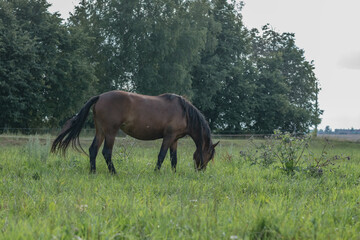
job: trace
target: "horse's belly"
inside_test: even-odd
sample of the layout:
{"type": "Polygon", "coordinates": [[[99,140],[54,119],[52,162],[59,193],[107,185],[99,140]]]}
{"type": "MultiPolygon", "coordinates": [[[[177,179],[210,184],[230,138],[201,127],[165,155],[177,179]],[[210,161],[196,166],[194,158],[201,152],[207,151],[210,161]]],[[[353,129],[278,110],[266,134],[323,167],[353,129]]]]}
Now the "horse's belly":
{"type": "Polygon", "coordinates": [[[161,138],[163,138],[163,131],[150,126],[151,125],[148,125],[140,127],[134,127],[127,125],[123,125],[121,128],[122,131],[128,135],[137,139],[142,140],[153,140],[161,138]]]}

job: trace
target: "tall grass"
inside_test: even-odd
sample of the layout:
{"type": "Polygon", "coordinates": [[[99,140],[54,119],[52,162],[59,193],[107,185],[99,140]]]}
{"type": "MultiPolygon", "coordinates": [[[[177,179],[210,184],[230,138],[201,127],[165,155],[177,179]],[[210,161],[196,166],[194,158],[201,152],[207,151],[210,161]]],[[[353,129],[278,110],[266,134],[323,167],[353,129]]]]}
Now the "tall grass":
{"type": "MultiPolygon", "coordinates": [[[[335,170],[326,172],[320,177],[311,177],[299,171],[290,176],[274,166],[251,165],[243,160],[238,152],[251,146],[245,140],[222,140],[217,149],[215,160],[211,162],[205,172],[195,172],[192,157],[195,146],[188,138],[179,143],[178,152],[179,158],[177,172],[172,173],[168,155],[160,172],[153,172],[161,142],[140,142],[129,139],[117,140],[114,156],[114,163],[118,173],[115,177],[109,174],[103,156],[99,155],[97,161],[97,171],[95,175],[89,174],[89,161],[87,156],[74,151],[69,151],[65,158],[57,155],[49,155],[50,139],[42,140],[35,136],[30,139],[28,143],[16,146],[0,143],[0,239],[199,239],[357,239],[360,231],[359,213],[360,191],[360,145],[356,143],[334,142],[333,154],[345,153],[351,156],[351,160],[338,162],[335,170]]],[[[315,141],[309,147],[315,152],[321,152],[322,143],[315,141]]]]}

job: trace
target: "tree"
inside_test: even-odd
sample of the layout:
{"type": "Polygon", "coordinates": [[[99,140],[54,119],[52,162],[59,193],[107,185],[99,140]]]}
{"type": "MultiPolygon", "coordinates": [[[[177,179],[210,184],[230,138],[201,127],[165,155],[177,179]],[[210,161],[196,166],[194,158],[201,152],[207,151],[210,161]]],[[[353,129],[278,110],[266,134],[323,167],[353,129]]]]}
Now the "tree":
{"type": "Polygon", "coordinates": [[[44,0],[31,1],[25,0],[17,1],[0,1],[0,49],[1,53],[0,66],[0,82],[1,86],[0,95],[1,127],[31,127],[45,125],[57,126],[58,122],[67,117],[84,101],[94,80],[92,67],[88,65],[82,54],[82,47],[86,40],[85,36],[80,32],[63,26],[58,14],[51,14],[47,10],[50,5],[44,0]]]}
{"type": "Polygon", "coordinates": [[[330,126],[327,125],[325,128],[324,133],[327,134],[331,134],[332,132],[332,128],[331,130],[330,126]]]}
{"type": "Polygon", "coordinates": [[[199,52],[204,48],[205,44],[208,20],[206,16],[208,9],[208,4],[200,1],[174,1],[168,0],[154,1],[144,1],[147,3],[143,9],[146,14],[145,27],[144,31],[146,34],[139,43],[139,59],[138,63],[139,69],[135,74],[135,87],[138,92],[150,94],[159,94],[165,92],[174,92],[191,98],[193,94],[191,85],[192,81],[191,73],[193,66],[199,62],[199,52]]]}
{"type": "Polygon", "coordinates": [[[132,49],[128,46],[123,45],[122,39],[124,38],[126,25],[124,22],[120,22],[114,27],[122,32],[122,36],[115,37],[113,32],[116,31],[108,26],[115,20],[120,21],[125,19],[129,20],[128,16],[132,13],[131,5],[136,2],[132,1],[115,1],[93,0],[82,0],[68,19],[69,26],[80,30],[86,34],[88,39],[84,53],[91,66],[94,68],[94,73],[96,77],[97,81],[94,87],[96,92],[100,93],[111,90],[118,89],[131,90],[131,87],[126,88],[127,85],[132,83],[129,77],[132,71],[133,61],[127,57],[132,58],[132,49]],[[115,12],[114,7],[109,7],[115,4],[121,4],[120,8],[120,12],[115,12]],[[121,50],[116,46],[115,41],[121,42],[121,50]],[[128,51],[130,54],[124,54],[124,51],[128,51]]]}
{"type": "Polygon", "coordinates": [[[317,86],[318,81],[315,76],[313,63],[306,61],[303,50],[298,48],[295,44],[294,34],[286,33],[281,34],[274,31],[267,25],[263,27],[261,35],[256,29],[252,31],[252,46],[253,52],[251,59],[256,65],[258,73],[256,96],[256,107],[254,113],[254,120],[253,129],[257,132],[271,133],[275,129],[280,129],[284,131],[297,132],[307,132],[310,126],[319,123],[322,111],[317,108],[316,103],[317,94],[319,90],[317,86]]]}
{"type": "Polygon", "coordinates": [[[248,58],[250,51],[250,36],[247,30],[242,23],[242,18],[240,11],[242,4],[236,5],[225,0],[217,0],[212,2],[212,8],[210,13],[213,18],[209,25],[207,43],[207,47],[202,53],[201,63],[194,68],[193,75],[193,87],[196,94],[194,98],[194,102],[205,114],[208,118],[211,126],[223,132],[247,132],[251,122],[251,118],[252,98],[254,90],[254,70],[251,63],[248,58]]]}
{"type": "Polygon", "coordinates": [[[99,80],[99,90],[121,89],[135,91],[140,93],[156,95],[165,92],[173,92],[189,96],[192,95],[190,71],[199,60],[198,53],[205,45],[207,11],[208,5],[205,1],[176,1],[164,0],[120,1],[116,0],[108,1],[97,0],[99,1],[82,1],[80,5],[70,19],[71,24],[88,29],[91,37],[93,37],[93,43],[88,56],[96,67],[96,73],[99,80]]]}
{"type": "MultiPolygon", "coordinates": [[[[21,23],[18,19],[21,9],[14,6],[14,4],[6,1],[0,1],[0,50],[1,54],[0,65],[0,115],[0,120],[2,127],[26,127],[39,120],[38,110],[43,102],[43,98],[38,94],[41,90],[42,83],[38,73],[39,67],[37,64],[38,58],[36,46],[36,41],[29,32],[22,28],[21,23]]],[[[24,2],[18,2],[19,5],[24,4],[24,2]]]]}

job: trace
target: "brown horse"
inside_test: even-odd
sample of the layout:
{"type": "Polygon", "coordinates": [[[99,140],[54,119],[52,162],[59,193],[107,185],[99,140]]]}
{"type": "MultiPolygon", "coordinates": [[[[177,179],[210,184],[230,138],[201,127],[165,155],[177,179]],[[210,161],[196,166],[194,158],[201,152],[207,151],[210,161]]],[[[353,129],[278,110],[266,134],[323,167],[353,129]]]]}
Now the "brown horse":
{"type": "Polygon", "coordinates": [[[157,96],[149,96],[121,91],[111,91],[91,98],[83,107],[77,115],[67,121],[57,138],[53,141],[51,151],[63,150],[64,154],[71,141],[73,147],[77,149],[81,148],[79,140],[79,135],[89,112],[91,106],[93,106],[94,121],[96,129],[96,134],[92,143],[89,149],[90,157],[90,172],[96,172],[96,157],[99,149],[105,138],[105,141],[102,153],[106,161],[108,168],[111,173],[116,173],[114,166],[111,159],[113,146],[118,130],[120,129],[130,136],[142,140],[153,140],[163,138],[155,170],[160,170],[162,164],[168,150],[170,147],[170,157],[173,170],[176,171],[177,159],[177,140],[189,134],[197,146],[193,157],[195,161],[197,170],[205,169],[208,163],[214,156],[216,144],[212,144],[210,128],[204,117],[197,108],[188,101],[182,97],[174,94],[165,94],[157,96]]]}

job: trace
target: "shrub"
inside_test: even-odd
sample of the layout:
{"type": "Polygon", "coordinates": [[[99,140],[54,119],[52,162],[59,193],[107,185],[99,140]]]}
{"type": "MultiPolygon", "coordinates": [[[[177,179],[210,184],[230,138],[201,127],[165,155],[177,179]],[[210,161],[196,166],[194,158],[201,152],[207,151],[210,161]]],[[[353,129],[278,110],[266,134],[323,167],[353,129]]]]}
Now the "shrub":
{"type": "Polygon", "coordinates": [[[304,135],[306,136],[298,137],[294,136],[289,133],[283,133],[279,131],[275,131],[275,134],[272,136],[279,140],[275,142],[274,154],[282,166],[281,169],[289,173],[293,173],[295,170],[299,170],[299,165],[301,160],[304,155],[304,152],[308,149],[310,140],[310,136],[304,135]]]}
{"type": "Polygon", "coordinates": [[[253,138],[249,140],[252,147],[246,151],[240,151],[240,156],[252,165],[258,164],[262,166],[267,167],[275,163],[278,163],[280,169],[287,173],[292,174],[296,171],[302,171],[307,173],[312,176],[322,176],[324,167],[334,166],[336,160],[349,159],[351,158],[340,155],[335,155],[333,156],[328,154],[327,149],[331,143],[326,139],[320,155],[317,155],[310,150],[309,147],[311,139],[311,135],[295,136],[286,132],[284,133],[280,131],[275,131],[273,135],[267,138],[263,141],[256,142],[253,138]]]}
{"type": "Polygon", "coordinates": [[[325,143],[323,146],[321,153],[318,155],[314,154],[313,152],[309,150],[307,155],[306,155],[308,166],[308,167],[304,169],[309,175],[314,176],[321,176],[323,173],[323,168],[325,167],[329,167],[334,166],[336,161],[339,160],[350,160],[350,156],[337,155],[333,155],[329,154],[327,150],[331,145],[329,140],[325,138],[325,143]]]}

